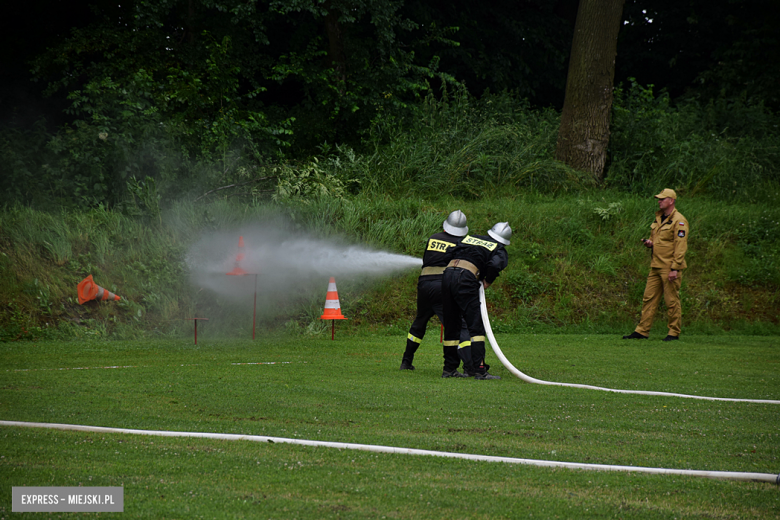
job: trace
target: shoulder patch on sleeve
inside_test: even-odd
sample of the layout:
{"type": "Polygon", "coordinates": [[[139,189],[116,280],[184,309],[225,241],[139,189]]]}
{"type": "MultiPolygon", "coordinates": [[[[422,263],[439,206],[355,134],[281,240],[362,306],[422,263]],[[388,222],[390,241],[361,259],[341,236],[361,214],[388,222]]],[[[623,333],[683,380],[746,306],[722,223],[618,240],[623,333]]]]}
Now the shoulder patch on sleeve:
{"type": "Polygon", "coordinates": [[[685,232],[684,230],[680,230],[679,232],[678,230],[678,237],[683,238],[684,238],[686,233],[685,232]]]}

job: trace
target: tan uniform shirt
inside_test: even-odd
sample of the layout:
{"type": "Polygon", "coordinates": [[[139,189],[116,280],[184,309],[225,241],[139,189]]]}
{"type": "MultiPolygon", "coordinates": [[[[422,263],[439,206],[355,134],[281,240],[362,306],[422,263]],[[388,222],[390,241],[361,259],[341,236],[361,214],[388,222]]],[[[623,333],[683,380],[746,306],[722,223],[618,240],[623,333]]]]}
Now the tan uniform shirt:
{"type": "Polygon", "coordinates": [[[651,234],[650,238],[653,242],[651,268],[668,268],[673,271],[687,268],[685,257],[687,250],[687,242],[689,231],[689,227],[687,219],[675,209],[662,224],[663,212],[658,210],[655,220],[651,226],[651,234]]]}

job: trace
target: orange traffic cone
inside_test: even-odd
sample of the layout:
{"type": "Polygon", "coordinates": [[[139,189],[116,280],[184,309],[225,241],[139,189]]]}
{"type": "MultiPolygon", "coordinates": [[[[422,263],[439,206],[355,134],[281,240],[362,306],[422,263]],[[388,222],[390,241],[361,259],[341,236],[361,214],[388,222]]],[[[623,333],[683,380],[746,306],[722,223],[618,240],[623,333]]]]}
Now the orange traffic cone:
{"type": "Polygon", "coordinates": [[[340,312],[340,305],[334,276],[330,277],[324,311],[324,312],[320,319],[329,319],[333,320],[338,319],[348,319],[340,312]]]}
{"type": "Polygon", "coordinates": [[[103,301],[108,300],[119,301],[121,298],[117,295],[97,285],[94,281],[91,274],[78,284],[77,288],[79,304],[83,304],[87,302],[95,299],[103,301]]]}
{"type": "Polygon", "coordinates": [[[236,258],[234,269],[226,274],[229,275],[240,276],[248,274],[247,272],[242,269],[240,265],[244,258],[244,243],[243,236],[239,236],[239,243],[238,247],[239,251],[236,258]]]}
{"type": "Polygon", "coordinates": [[[335,281],[335,277],[330,277],[324,311],[324,312],[320,319],[326,320],[328,319],[332,320],[332,340],[335,340],[335,320],[340,319],[348,319],[340,312],[340,305],[335,281]]]}

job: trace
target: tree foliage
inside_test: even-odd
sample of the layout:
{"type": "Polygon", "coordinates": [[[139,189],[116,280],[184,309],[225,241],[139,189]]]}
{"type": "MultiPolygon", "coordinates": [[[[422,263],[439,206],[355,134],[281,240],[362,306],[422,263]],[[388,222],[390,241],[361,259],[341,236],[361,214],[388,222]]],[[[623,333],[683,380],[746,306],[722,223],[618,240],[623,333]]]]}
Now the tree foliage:
{"type": "Polygon", "coordinates": [[[606,177],[606,184],[624,191],[639,193],[654,193],[665,187],[673,187],[682,195],[710,194],[725,200],[736,197],[745,202],[772,201],[776,199],[780,182],[780,118],[760,106],[753,105],[744,99],[731,101],[722,98],[702,104],[696,99],[673,104],[667,92],[656,95],[651,87],[645,87],[632,80],[629,86],[617,88],[615,97],[613,129],[610,145],[610,163],[606,177]]]}
{"type": "Polygon", "coordinates": [[[138,0],[103,10],[101,22],[78,30],[34,61],[34,73],[38,79],[49,82],[47,93],[67,92],[71,122],[48,143],[48,149],[59,159],[49,166],[51,179],[68,179],[54,191],[63,199],[70,197],[91,204],[120,202],[123,185],[131,179],[155,178],[163,191],[174,185],[179,192],[219,182],[234,182],[238,166],[256,165],[309,153],[326,142],[356,142],[378,114],[403,112],[429,89],[428,80],[438,75],[440,82],[454,81],[450,76],[437,72],[437,56],[430,56],[424,64],[414,58],[418,38],[434,38],[443,45],[451,42],[422,30],[411,34],[419,26],[401,14],[399,0],[261,0],[245,2],[234,0],[138,0]]]}
{"type": "Polygon", "coordinates": [[[519,0],[497,0],[479,3],[467,0],[425,0],[405,2],[404,10],[423,27],[445,31],[458,45],[438,47],[429,44],[419,51],[426,56],[439,55],[441,69],[461,80],[472,94],[479,95],[488,90],[493,92],[512,91],[522,98],[528,98],[541,107],[562,106],[566,75],[566,66],[569,53],[577,1],[519,0]]]}
{"type": "MultiPolygon", "coordinates": [[[[272,0],[241,2],[234,0],[167,0],[156,2],[137,1],[121,8],[122,12],[108,15],[101,25],[76,31],[70,39],[37,61],[36,71],[40,77],[56,75],[50,89],[73,88],[75,82],[101,77],[124,78],[143,70],[159,83],[158,90],[168,91],[168,109],[192,122],[192,113],[205,114],[204,119],[214,119],[216,112],[239,106],[270,127],[295,120],[292,127],[301,140],[298,145],[356,138],[354,128],[365,128],[377,110],[402,107],[428,89],[425,82],[436,74],[437,58],[433,56],[425,63],[416,62],[414,48],[418,43],[409,33],[418,25],[399,14],[399,0],[352,0],[319,2],[312,0],[272,0]]],[[[252,120],[248,116],[237,119],[241,121],[252,120]]]]}
{"type": "Polygon", "coordinates": [[[780,40],[777,29],[780,24],[780,10],[775,0],[653,0],[626,0],[623,25],[618,45],[617,80],[625,82],[631,76],[641,84],[654,84],[658,90],[667,90],[673,99],[683,96],[696,97],[706,102],[717,97],[736,98],[743,96],[753,104],[763,103],[777,113],[780,109],[780,69],[768,65],[780,61],[780,40]]]}
{"type": "MultiPolygon", "coordinates": [[[[418,139],[434,101],[447,103],[445,92],[483,98],[487,107],[498,91],[526,107],[561,107],[578,0],[501,0],[479,4],[462,0],[135,0],[98,4],[85,16],[87,0],[73,0],[64,11],[43,0],[13,4],[8,20],[35,17],[36,24],[20,25],[20,34],[5,31],[9,78],[28,66],[19,64],[33,55],[32,72],[54,105],[67,109],[35,124],[14,93],[14,82],[0,82],[0,201],[44,206],[71,205],[147,207],[135,193],[157,206],[182,195],[195,199],[228,193],[281,194],[277,172],[284,172],[288,194],[323,193],[322,189],[309,189],[311,180],[333,184],[328,194],[358,189],[350,178],[320,178],[335,150],[350,150],[355,163],[370,163],[379,147],[389,147],[389,155],[404,154],[398,147],[424,145],[420,150],[437,148],[439,141],[454,143],[441,134],[429,142],[418,139]],[[21,34],[52,25],[27,44],[21,34]]],[[[668,100],[668,109],[700,114],[694,118],[725,136],[719,146],[744,138],[780,108],[778,68],[765,65],[780,60],[780,45],[775,34],[780,15],[769,0],[626,0],[617,50],[617,82],[630,77],[668,100]]],[[[473,164],[493,187],[493,172],[521,187],[517,171],[508,176],[506,157],[494,146],[501,141],[510,155],[517,152],[508,124],[488,127],[502,136],[454,127],[454,136],[474,135],[474,142],[451,148],[464,166],[447,170],[477,194],[473,164]]],[[[621,148],[611,145],[608,166],[619,185],[635,174],[623,169],[638,152],[658,158],[653,124],[640,129],[618,107],[613,119],[622,121],[621,148]],[[624,136],[642,136],[643,151],[624,136]]],[[[762,179],[773,163],[765,135],[747,160],[762,179]]],[[[388,179],[370,179],[371,172],[361,172],[360,187],[414,183],[422,177],[390,171],[388,179]]],[[[441,158],[435,156],[418,171],[433,171],[441,158]]],[[[684,141],[693,134],[673,134],[684,141]]],[[[554,177],[567,168],[551,169],[554,177]]],[[[701,127],[694,135],[707,136],[701,127]]]]}

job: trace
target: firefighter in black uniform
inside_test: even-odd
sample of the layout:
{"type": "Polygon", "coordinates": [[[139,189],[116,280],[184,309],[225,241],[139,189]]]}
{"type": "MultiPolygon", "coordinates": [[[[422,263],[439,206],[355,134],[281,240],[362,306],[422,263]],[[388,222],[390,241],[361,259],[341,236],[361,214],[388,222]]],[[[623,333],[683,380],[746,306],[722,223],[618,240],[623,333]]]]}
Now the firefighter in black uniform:
{"type": "MultiPolygon", "coordinates": [[[[441,291],[441,283],[444,270],[452,258],[452,251],[468,232],[466,217],[459,209],[451,213],[443,223],[444,232],[436,233],[429,238],[423,257],[423,265],[417,288],[417,313],[408,333],[406,347],[400,368],[402,370],[414,370],[413,358],[425,334],[428,321],[436,314],[444,324],[441,291]]],[[[442,377],[466,377],[457,371],[460,361],[456,346],[443,346],[444,368],[442,377]]],[[[469,334],[464,325],[462,335],[466,340],[469,334]]]]}
{"type": "Polygon", "coordinates": [[[485,288],[491,285],[508,263],[508,254],[504,246],[509,245],[512,231],[507,222],[500,222],[488,231],[488,236],[466,236],[453,251],[453,258],[444,272],[442,283],[442,299],[444,314],[444,348],[457,346],[459,355],[463,362],[465,375],[480,379],[500,379],[500,377],[489,374],[488,367],[485,363],[485,331],[481,316],[479,293],[479,283],[483,284],[485,288]],[[459,340],[461,320],[465,319],[471,338],[465,342],[459,340]]]}

